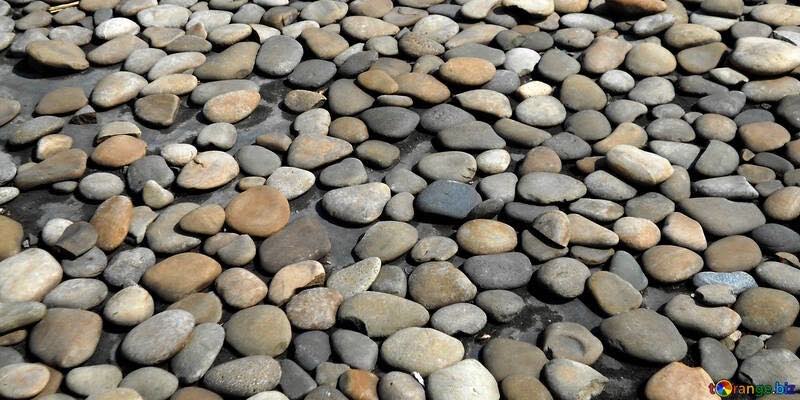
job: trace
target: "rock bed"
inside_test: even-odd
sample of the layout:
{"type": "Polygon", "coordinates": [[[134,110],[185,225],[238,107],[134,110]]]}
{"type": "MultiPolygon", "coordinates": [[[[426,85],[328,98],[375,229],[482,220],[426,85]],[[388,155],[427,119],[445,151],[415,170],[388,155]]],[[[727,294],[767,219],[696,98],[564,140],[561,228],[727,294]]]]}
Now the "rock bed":
{"type": "Polygon", "coordinates": [[[419,399],[448,400],[634,398],[714,398],[707,385],[722,379],[749,384],[800,383],[798,311],[800,236],[793,221],[800,215],[797,173],[800,82],[792,76],[800,64],[800,7],[782,2],[642,0],[471,0],[462,2],[361,0],[351,2],[219,1],[82,0],[79,4],[0,1],[3,86],[0,90],[0,199],[2,203],[0,255],[0,397],[52,399],[419,399]]]}

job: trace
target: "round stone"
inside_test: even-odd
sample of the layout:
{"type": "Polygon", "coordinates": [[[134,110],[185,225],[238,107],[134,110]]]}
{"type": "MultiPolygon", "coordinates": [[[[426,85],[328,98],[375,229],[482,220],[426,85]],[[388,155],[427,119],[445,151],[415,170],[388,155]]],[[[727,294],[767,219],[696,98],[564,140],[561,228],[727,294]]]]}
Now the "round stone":
{"type": "Polygon", "coordinates": [[[126,358],[137,363],[145,365],[154,365],[169,359],[180,351],[189,339],[195,323],[194,317],[188,312],[181,310],[167,310],[153,316],[135,327],[127,334],[122,342],[121,349],[126,358]]]}
{"type": "Polygon", "coordinates": [[[203,190],[212,189],[224,185],[232,180],[239,172],[239,167],[234,158],[226,153],[218,151],[208,151],[197,154],[194,159],[183,167],[177,178],[178,185],[187,189],[199,189],[203,190]]]}
{"type": "Polygon", "coordinates": [[[424,376],[428,375],[438,370],[449,366],[461,360],[464,355],[464,348],[460,341],[434,329],[411,327],[399,331],[388,337],[381,346],[381,358],[392,367],[411,372],[417,372],[424,376]]]}
{"type": "Polygon", "coordinates": [[[796,318],[800,309],[800,305],[795,297],[788,293],[776,289],[759,287],[750,289],[740,294],[734,307],[735,311],[742,317],[742,326],[753,332],[771,334],[778,332],[791,325],[796,318]]]}
{"type": "Polygon", "coordinates": [[[226,342],[240,353],[248,356],[259,355],[275,356],[284,352],[288,347],[291,341],[291,329],[289,321],[284,312],[275,306],[265,305],[259,305],[236,312],[224,325],[226,333],[226,342]]]}
{"type": "Polygon", "coordinates": [[[287,200],[281,192],[269,186],[262,186],[249,189],[233,198],[227,206],[225,210],[227,224],[238,232],[260,237],[269,236],[282,229],[288,223],[290,208],[287,200]]]}
{"type": "Polygon", "coordinates": [[[456,239],[460,247],[473,254],[492,254],[501,253],[513,250],[517,244],[517,238],[516,233],[512,227],[501,222],[483,219],[475,219],[464,224],[457,230],[456,239]]]}

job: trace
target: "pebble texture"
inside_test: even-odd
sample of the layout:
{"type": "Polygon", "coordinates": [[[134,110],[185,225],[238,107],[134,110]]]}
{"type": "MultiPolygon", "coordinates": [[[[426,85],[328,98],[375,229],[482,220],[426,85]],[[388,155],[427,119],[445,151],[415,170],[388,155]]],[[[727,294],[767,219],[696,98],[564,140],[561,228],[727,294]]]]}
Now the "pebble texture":
{"type": "Polygon", "coordinates": [[[561,0],[164,0],[0,1],[0,366],[0,397],[55,399],[250,399],[455,400],[716,398],[707,385],[720,379],[759,384],[800,381],[796,321],[799,313],[800,183],[800,80],[800,6],[791,1],[561,0]]]}

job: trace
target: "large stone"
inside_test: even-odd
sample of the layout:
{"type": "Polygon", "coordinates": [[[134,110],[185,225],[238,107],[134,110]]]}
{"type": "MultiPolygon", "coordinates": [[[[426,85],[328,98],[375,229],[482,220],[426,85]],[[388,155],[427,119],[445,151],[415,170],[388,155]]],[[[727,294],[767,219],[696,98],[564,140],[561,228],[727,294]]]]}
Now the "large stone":
{"type": "Polygon", "coordinates": [[[331,249],[331,242],[326,229],[322,224],[320,219],[312,216],[303,216],[291,222],[287,226],[263,241],[259,248],[259,258],[262,268],[270,273],[275,273],[285,266],[305,260],[317,260],[328,254],[331,249]]]}
{"type": "Polygon", "coordinates": [[[60,308],[54,308],[49,310],[43,319],[32,329],[29,341],[29,347],[34,355],[49,365],[60,368],[70,368],[81,364],[87,360],[93,355],[100,339],[102,324],[102,318],[93,312],[83,310],[60,308]]]}
{"type": "Polygon", "coordinates": [[[89,67],[89,63],[83,51],[76,45],[72,43],[60,40],[43,40],[30,43],[25,50],[29,57],[36,62],[44,66],[59,69],[63,69],[79,71],[85,70],[89,67]]]}
{"type": "Polygon", "coordinates": [[[206,190],[216,188],[229,182],[237,176],[239,172],[239,167],[235,159],[228,154],[220,151],[213,150],[200,153],[190,162],[183,167],[177,178],[177,184],[182,187],[188,189],[195,189],[206,190]]]}
{"type": "Polygon", "coordinates": [[[600,330],[611,347],[626,354],[649,362],[660,363],[667,363],[683,359],[687,352],[688,346],[677,329],[669,319],[653,311],[645,309],[637,309],[614,316],[603,321],[600,326],[600,330]]]}
{"type": "Polygon", "coordinates": [[[195,319],[189,312],[182,310],[167,310],[153,316],[135,327],[127,334],[122,342],[120,349],[127,359],[142,365],[154,365],[170,359],[182,349],[188,341],[195,324],[195,319]]]}
{"type": "Polygon", "coordinates": [[[777,75],[785,73],[792,70],[800,65],[800,49],[796,46],[786,42],[774,39],[757,37],[746,37],[737,40],[734,50],[729,56],[729,60],[733,66],[742,70],[748,72],[758,75],[777,75]]]}
{"type": "Polygon", "coordinates": [[[199,291],[209,286],[222,271],[220,264],[213,259],[200,253],[182,253],[167,258],[147,269],[142,278],[143,284],[160,297],[171,302],[177,301],[191,294],[199,291]]]}
{"type": "Polygon", "coordinates": [[[668,160],[655,154],[647,152],[630,145],[618,145],[613,148],[606,154],[606,159],[612,169],[616,172],[634,183],[646,185],[656,185],[668,179],[673,174],[673,168],[668,160]]]}
{"type": "Polygon", "coordinates": [[[429,376],[427,383],[427,392],[430,400],[500,400],[500,395],[497,383],[487,369],[476,360],[472,359],[466,359],[446,368],[442,368],[429,376]]]}
{"type": "Polygon", "coordinates": [[[360,224],[370,223],[380,217],[384,207],[391,197],[391,192],[388,186],[382,183],[368,183],[366,184],[336,189],[327,192],[323,197],[322,204],[326,211],[334,217],[340,220],[351,223],[360,224]]]}
{"type": "Polygon", "coordinates": [[[88,158],[85,152],[79,149],[68,149],[70,150],[61,151],[39,163],[33,164],[28,164],[18,170],[14,181],[16,186],[22,190],[28,190],[40,186],[68,180],[75,180],[82,177],[86,169],[86,165],[88,158]]]}
{"type": "Polygon", "coordinates": [[[252,396],[275,388],[280,381],[282,371],[279,363],[270,356],[252,356],[240,358],[217,365],[208,371],[204,377],[205,385],[216,392],[230,396],[243,397],[252,396]]]}
{"type": "Polygon", "coordinates": [[[692,218],[698,222],[706,232],[718,236],[726,236],[746,233],[766,223],[765,216],[755,204],[749,203],[734,202],[723,198],[712,197],[688,198],[680,202],[680,207],[692,218]]]}
{"type": "Polygon", "coordinates": [[[278,190],[268,186],[260,186],[249,189],[233,198],[226,208],[226,222],[232,228],[242,233],[260,237],[267,237],[280,230],[288,223],[290,210],[288,202],[284,196],[278,190]]]}
{"type": "Polygon", "coordinates": [[[417,303],[394,295],[377,292],[367,291],[355,295],[345,300],[339,308],[338,313],[339,320],[350,322],[359,327],[370,337],[383,337],[388,336],[404,328],[425,326],[429,318],[429,314],[427,310],[417,303]]]}
{"type": "Polygon", "coordinates": [[[259,305],[236,312],[224,325],[226,333],[226,342],[240,353],[248,356],[257,355],[277,356],[287,349],[291,341],[291,327],[288,319],[284,311],[272,305],[259,305]]]}
{"type": "Polygon", "coordinates": [[[32,248],[0,261],[0,301],[6,302],[15,301],[41,301],[47,293],[60,283],[63,273],[62,269],[57,260],[46,251],[38,248],[32,248]]]}
{"type": "Polygon", "coordinates": [[[387,338],[381,346],[381,358],[391,366],[410,372],[418,372],[424,377],[436,371],[454,364],[462,359],[464,355],[464,348],[460,341],[434,329],[426,328],[410,327],[398,331],[387,338]]]}

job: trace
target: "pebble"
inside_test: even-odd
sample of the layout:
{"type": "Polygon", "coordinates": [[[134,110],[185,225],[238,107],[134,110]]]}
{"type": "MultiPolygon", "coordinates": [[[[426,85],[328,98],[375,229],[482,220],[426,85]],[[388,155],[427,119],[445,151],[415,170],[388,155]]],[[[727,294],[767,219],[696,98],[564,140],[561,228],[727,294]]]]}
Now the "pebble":
{"type": "Polygon", "coordinates": [[[511,227],[503,223],[495,221],[483,219],[478,219],[469,221],[461,226],[458,230],[456,237],[457,242],[461,248],[473,254],[495,254],[509,251],[516,247],[517,241],[515,233],[511,227]]]}
{"type": "Polygon", "coordinates": [[[622,313],[604,320],[600,326],[601,333],[608,341],[609,346],[630,356],[650,362],[665,363],[683,359],[687,351],[687,346],[677,329],[669,319],[653,311],[644,309],[638,309],[622,313]]]}
{"type": "Polygon", "coordinates": [[[280,230],[289,222],[289,206],[286,198],[280,191],[269,186],[261,186],[252,188],[238,195],[228,203],[225,209],[226,223],[231,227],[241,233],[261,237],[266,237],[280,230]]]}
{"type": "MultiPolygon", "coordinates": [[[[797,6],[708,0],[689,6],[670,0],[608,0],[603,8],[586,0],[471,0],[442,5],[433,0],[378,0],[291,2],[285,0],[173,2],[89,0],[51,14],[44,3],[0,4],[0,47],[23,59],[14,70],[28,79],[30,95],[10,90],[0,102],[0,120],[12,149],[0,155],[0,203],[5,207],[0,229],[8,238],[0,250],[0,296],[7,318],[0,318],[0,345],[29,348],[28,357],[5,349],[13,365],[33,359],[67,370],[84,363],[110,367],[105,336],[117,334],[124,360],[145,367],[116,369],[77,390],[76,368],[62,390],[90,399],[243,398],[262,399],[381,398],[500,399],[530,399],[694,395],[718,379],[758,382],[793,381],[800,370],[791,336],[800,285],[794,271],[800,236],[792,226],[796,180],[798,85],[790,73],[800,65],[797,6]],[[561,299],[548,306],[568,322],[544,323],[540,350],[509,329],[529,317],[531,298],[561,299]],[[601,354],[629,369],[624,357],[657,363],[661,367],[621,382],[601,354]],[[571,298],[588,306],[596,321],[562,312],[571,298]],[[679,363],[699,337],[700,370],[679,363]],[[665,291],[659,304],[645,290],[652,281],[665,291]],[[50,190],[40,204],[29,200],[41,188],[50,190]],[[33,220],[21,203],[42,208],[33,220]],[[393,359],[379,354],[398,341],[393,359]],[[433,351],[461,350],[437,360],[433,351]],[[180,322],[158,321],[171,312],[180,322]],[[482,350],[461,345],[476,339],[482,350]]],[[[56,369],[42,369],[40,390],[26,397],[72,398],[57,392],[63,376],[56,369]]]]}
{"type": "Polygon", "coordinates": [[[587,396],[591,397],[602,392],[609,380],[599,372],[584,364],[574,361],[566,359],[554,359],[547,363],[543,371],[543,376],[544,380],[549,386],[551,391],[559,398],[578,398],[581,396],[587,396]]]}
{"type": "Polygon", "coordinates": [[[792,295],[776,289],[755,287],[747,290],[740,294],[733,309],[742,317],[742,326],[753,332],[773,334],[791,325],[800,308],[797,301],[792,295]]]}
{"type": "Polygon", "coordinates": [[[544,333],[543,350],[550,358],[567,359],[586,364],[591,365],[599,358],[603,351],[603,346],[600,340],[593,335],[588,329],[579,324],[570,322],[558,322],[549,325],[544,333]]]}
{"type": "Polygon", "coordinates": [[[29,341],[30,350],[34,355],[47,364],[60,368],[69,368],[77,366],[88,360],[96,350],[101,336],[102,320],[98,315],[92,312],[83,310],[63,308],[51,308],[43,319],[35,325],[30,334],[29,341]]]}
{"type": "Polygon", "coordinates": [[[536,282],[558,296],[565,298],[574,298],[582,294],[584,290],[584,282],[589,278],[590,274],[588,267],[578,260],[573,258],[561,257],[546,262],[540,266],[536,273],[535,278],[536,282]]]}
{"type": "Polygon", "coordinates": [[[142,283],[161,298],[173,302],[208,287],[221,272],[221,267],[219,263],[207,256],[197,253],[181,253],[167,258],[147,269],[142,276],[142,283]]]}
{"type": "Polygon", "coordinates": [[[31,248],[0,261],[0,269],[2,277],[0,281],[1,294],[0,299],[5,302],[14,301],[41,301],[47,293],[59,284],[64,272],[56,259],[46,251],[38,248],[31,248]]]}
{"type": "Polygon", "coordinates": [[[698,398],[712,399],[717,395],[708,393],[707,388],[714,384],[714,382],[707,372],[702,368],[692,368],[680,362],[673,362],[664,367],[653,375],[648,381],[645,387],[645,394],[649,400],[669,399],[675,393],[683,393],[690,396],[700,396],[698,398]]]}
{"type": "Polygon", "coordinates": [[[154,315],[135,327],[127,334],[122,342],[121,349],[126,358],[139,364],[148,365],[154,365],[169,359],[179,352],[187,343],[194,327],[195,321],[191,314],[182,310],[168,310],[154,315]]]}
{"type": "Polygon", "coordinates": [[[138,286],[129,286],[117,292],[109,298],[103,308],[103,316],[108,320],[120,326],[135,326],[151,317],[154,312],[154,301],[150,294],[145,289],[138,286]]]}
{"type": "Polygon", "coordinates": [[[369,223],[375,220],[381,215],[383,208],[390,198],[390,190],[388,186],[382,183],[368,183],[365,184],[336,189],[327,192],[323,197],[322,203],[324,208],[329,214],[338,219],[346,222],[358,224],[364,224],[369,223]]]}
{"type": "Polygon", "coordinates": [[[240,358],[217,365],[208,371],[205,376],[203,382],[211,389],[224,395],[245,397],[273,389],[278,385],[282,372],[280,364],[271,357],[263,355],[256,355],[240,358]]]}
{"type": "Polygon", "coordinates": [[[66,385],[72,391],[80,395],[89,396],[111,390],[116,388],[122,380],[123,376],[122,372],[117,366],[109,364],[102,364],[91,366],[79,367],[72,370],[66,375],[66,385]]]}
{"type": "Polygon", "coordinates": [[[477,293],[477,289],[461,271],[448,262],[441,261],[439,262],[428,262],[416,267],[408,279],[408,288],[411,298],[415,301],[429,309],[435,309],[448,305],[471,300],[477,293]]]}
{"type": "Polygon", "coordinates": [[[432,400],[476,400],[480,399],[491,400],[499,400],[500,395],[497,383],[487,369],[474,359],[467,359],[435,372],[428,378],[427,387],[428,396],[432,400]]]}
{"type": "MultiPolygon", "coordinates": [[[[337,329],[331,336],[331,343],[334,351],[339,357],[343,363],[348,365],[353,368],[363,369],[368,371],[374,369],[379,355],[379,346],[367,336],[354,331],[343,329],[337,329]]],[[[341,370],[340,374],[346,372],[341,370]]]]}
{"type": "Polygon", "coordinates": [[[10,398],[29,398],[35,396],[43,390],[44,390],[50,378],[51,373],[44,365],[29,363],[15,363],[0,368],[0,395],[10,398]]]}
{"type": "Polygon", "coordinates": [[[434,329],[426,328],[411,327],[397,331],[386,339],[381,346],[380,354],[382,360],[391,366],[410,372],[417,372],[425,377],[438,370],[452,365],[462,359],[464,355],[464,349],[460,341],[434,329]]]}

